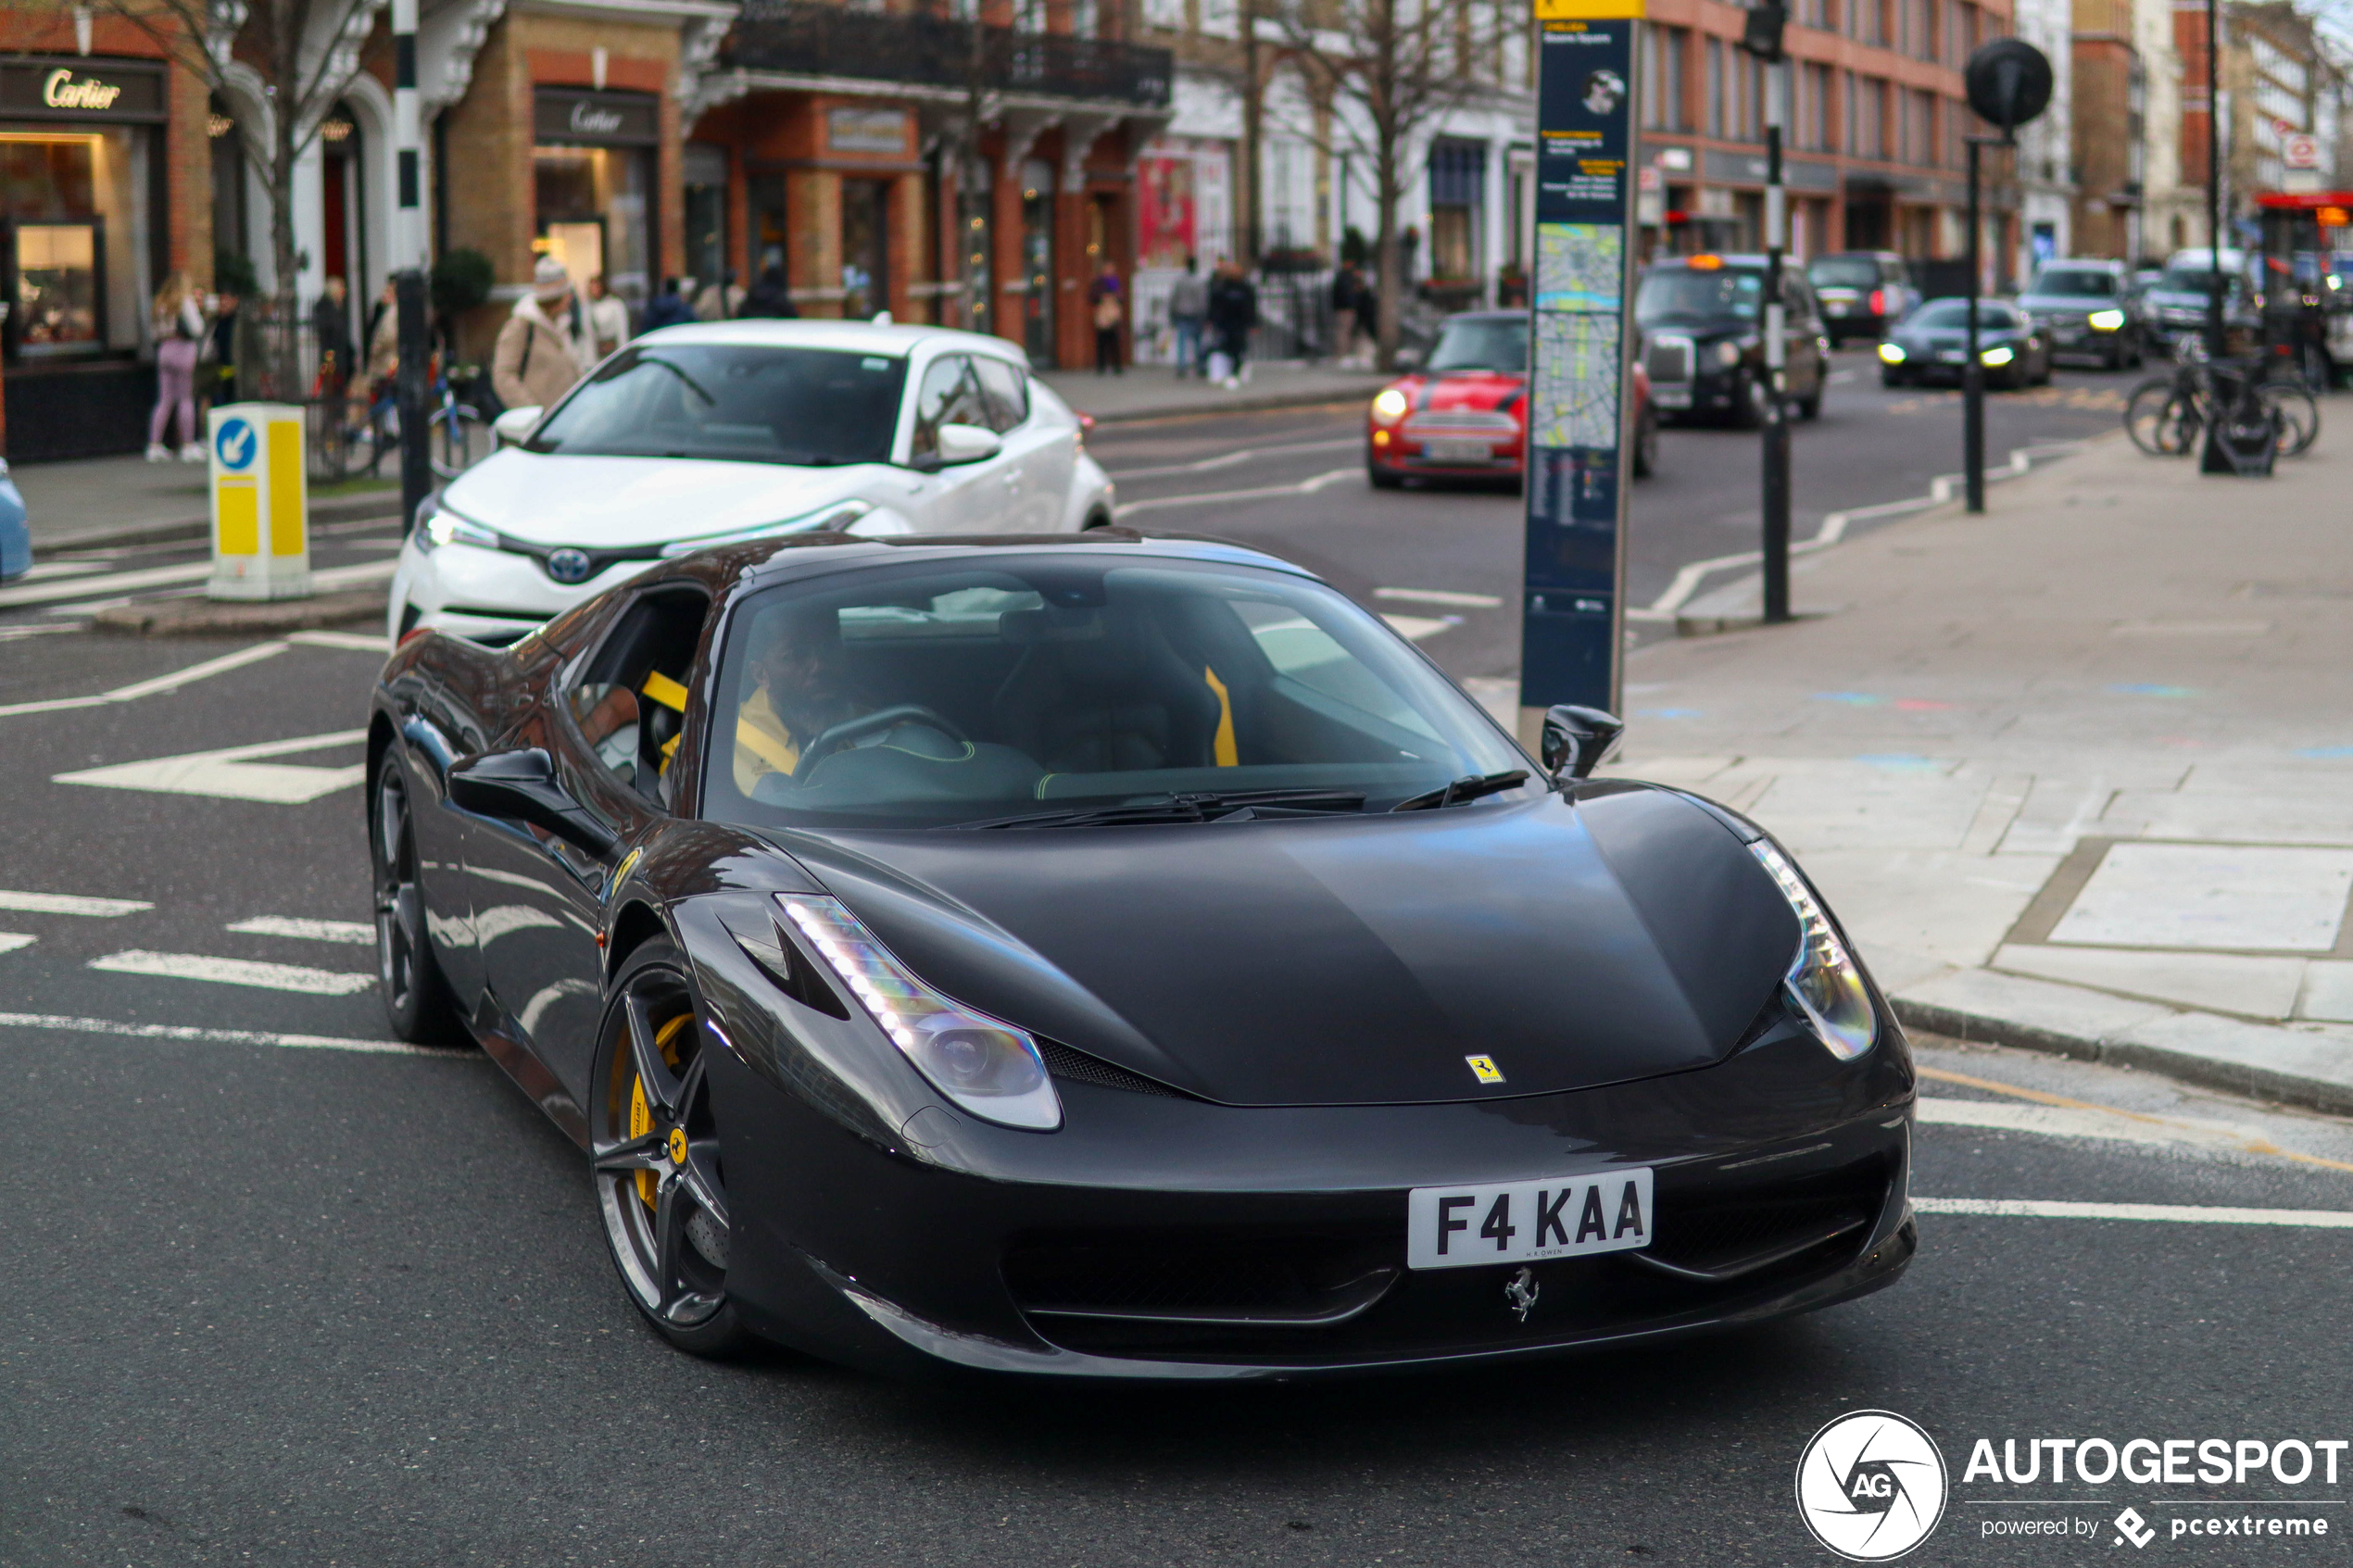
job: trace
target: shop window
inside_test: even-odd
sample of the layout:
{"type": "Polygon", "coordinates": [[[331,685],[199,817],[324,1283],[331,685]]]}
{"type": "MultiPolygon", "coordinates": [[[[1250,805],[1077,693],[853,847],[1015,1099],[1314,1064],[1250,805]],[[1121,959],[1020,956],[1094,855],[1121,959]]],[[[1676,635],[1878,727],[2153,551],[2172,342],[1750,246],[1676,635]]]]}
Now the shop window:
{"type": "Polygon", "coordinates": [[[749,269],[746,282],[755,281],[766,267],[785,268],[789,281],[789,238],[786,182],[782,174],[753,175],[747,182],[749,230],[749,269]]]}
{"type": "Polygon", "coordinates": [[[557,95],[543,89],[540,116],[543,125],[553,118],[566,133],[581,126],[581,143],[544,143],[534,147],[536,250],[557,259],[578,284],[601,273],[610,293],[637,306],[651,295],[653,264],[650,226],[654,150],[650,145],[591,144],[599,124],[620,124],[623,135],[635,133],[635,119],[651,113],[633,103],[606,107],[630,95],[557,95]]]}
{"type": "Polygon", "coordinates": [[[842,289],[842,313],[844,320],[865,320],[888,307],[888,254],[887,212],[889,183],[880,181],[844,179],[841,182],[840,284],[842,289]]]}
{"type": "Polygon", "coordinates": [[[147,297],[154,288],[147,263],[147,192],[152,132],[130,127],[60,132],[44,126],[0,126],[0,296],[9,307],[5,337],[12,358],[42,358],[136,349],[145,338],[147,297]]]}
{"type": "Polygon", "coordinates": [[[1053,243],[1053,171],[1044,160],[1031,159],[1023,164],[1023,252],[1024,345],[1034,365],[1055,364],[1053,328],[1054,247],[1053,243]]]}
{"type": "Polygon", "coordinates": [[[100,232],[96,223],[19,223],[15,234],[16,311],[20,315],[20,350],[28,356],[84,351],[100,346],[100,232]]]}

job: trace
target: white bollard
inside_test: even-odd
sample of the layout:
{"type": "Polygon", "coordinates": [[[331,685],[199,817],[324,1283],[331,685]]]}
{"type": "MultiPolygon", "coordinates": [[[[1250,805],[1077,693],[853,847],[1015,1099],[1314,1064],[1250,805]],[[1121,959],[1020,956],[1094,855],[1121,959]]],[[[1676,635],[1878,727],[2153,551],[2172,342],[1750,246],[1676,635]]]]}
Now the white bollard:
{"type": "Polygon", "coordinates": [[[245,402],[210,409],[208,425],[213,556],[208,596],[213,599],[262,600],[308,596],[311,594],[304,412],[298,406],[245,402]]]}

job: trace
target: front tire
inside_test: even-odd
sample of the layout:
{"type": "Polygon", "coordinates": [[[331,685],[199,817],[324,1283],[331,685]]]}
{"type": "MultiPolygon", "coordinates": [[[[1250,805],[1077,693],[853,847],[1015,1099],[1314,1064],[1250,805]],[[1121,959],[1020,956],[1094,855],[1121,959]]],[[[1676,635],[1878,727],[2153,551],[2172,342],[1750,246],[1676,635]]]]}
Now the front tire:
{"type": "Polygon", "coordinates": [[[756,1343],[725,1290],[731,1237],[724,1170],[706,1061],[712,1042],[683,957],[667,938],[654,938],[630,953],[614,982],[600,1036],[591,1091],[592,1175],[605,1237],[626,1294],[651,1327],[673,1347],[700,1358],[724,1359],[740,1354],[756,1343]]]}
{"type": "Polygon", "coordinates": [[[468,1040],[456,1006],[431,948],[407,772],[396,749],[388,749],[380,763],[370,799],[369,816],[380,990],[389,1025],[397,1039],[415,1044],[457,1045],[468,1040]]]}

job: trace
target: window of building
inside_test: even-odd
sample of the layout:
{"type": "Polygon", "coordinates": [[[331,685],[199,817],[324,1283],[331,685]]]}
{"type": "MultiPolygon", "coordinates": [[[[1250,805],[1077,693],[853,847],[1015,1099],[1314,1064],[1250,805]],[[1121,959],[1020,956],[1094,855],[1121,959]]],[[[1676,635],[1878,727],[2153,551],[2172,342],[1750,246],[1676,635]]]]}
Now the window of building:
{"type": "Polygon", "coordinates": [[[1802,85],[1800,106],[1795,119],[1802,145],[1813,150],[1827,151],[1833,147],[1831,127],[1833,71],[1830,66],[1808,63],[1801,67],[1802,85]]]}
{"type": "Polygon", "coordinates": [[[1725,134],[1725,107],[1726,89],[1724,50],[1721,39],[1711,37],[1706,40],[1706,132],[1713,137],[1725,134]]]}
{"type": "Polygon", "coordinates": [[[727,155],[724,147],[704,143],[688,143],[684,149],[685,263],[687,275],[696,280],[696,288],[718,280],[730,256],[727,229],[727,155]]]}
{"type": "Polygon", "coordinates": [[[601,273],[611,294],[639,307],[651,295],[653,200],[659,103],[651,94],[541,89],[536,93],[535,114],[538,140],[533,150],[535,220],[534,249],[560,262],[577,283],[601,273]]]}
{"type": "Polygon", "coordinates": [[[1185,24],[1185,7],[1182,0],[1144,0],[1142,10],[1143,24],[1149,30],[1181,31],[1185,24]]]}
{"type": "Polygon", "coordinates": [[[1478,277],[1482,270],[1478,244],[1483,224],[1484,176],[1488,152],[1484,143],[1441,140],[1432,144],[1429,161],[1430,198],[1430,275],[1433,280],[1461,281],[1478,277]]]}
{"type": "Polygon", "coordinates": [[[1661,25],[1643,29],[1644,50],[1642,93],[1645,127],[1680,132],[1689,128],[1684,89],[1684,59],[1691,37],[1687,29],[1661,25]]]}

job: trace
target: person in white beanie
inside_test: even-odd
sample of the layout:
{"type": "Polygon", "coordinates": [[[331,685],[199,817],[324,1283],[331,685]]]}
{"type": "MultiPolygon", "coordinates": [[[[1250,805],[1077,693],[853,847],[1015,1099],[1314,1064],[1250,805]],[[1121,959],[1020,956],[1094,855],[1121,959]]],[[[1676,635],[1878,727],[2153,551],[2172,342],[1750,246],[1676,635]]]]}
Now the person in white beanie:
{"type": "Polygon", "coordinates": [[[552,406],[576,383],[583,371],[578,348],[582,313],[565,268],[551,257],[541,257],[534,272],[533,292],[518,301],[496,341],[492,369],[493,386],[501,402],[510,408],[552,406]]]}

